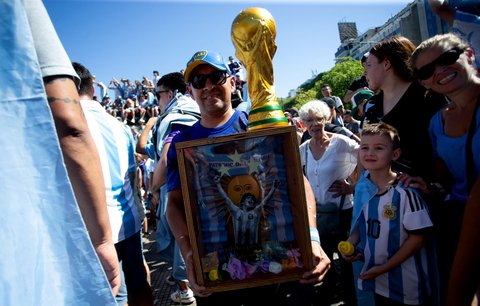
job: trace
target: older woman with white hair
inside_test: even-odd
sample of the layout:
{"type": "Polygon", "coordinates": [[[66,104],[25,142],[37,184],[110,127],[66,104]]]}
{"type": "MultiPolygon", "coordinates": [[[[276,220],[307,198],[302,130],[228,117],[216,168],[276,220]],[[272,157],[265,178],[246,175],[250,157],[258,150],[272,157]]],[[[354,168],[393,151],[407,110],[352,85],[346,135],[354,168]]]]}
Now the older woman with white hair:
{"type": "MultiPolygon", "coordinates": [[[[306,103],[299,110],[300,118],[312,138],[300,145],[301,163],[305,174],[313,189],[317,205],[317,227],[319,231],[323,248],[330,258],[336,250],[339,242],[347,238],[351,220],[353,203],[353,187],[345,182],[356,169],[359,144],[346,136],[325,131],[325,126],[331,114],[328,106],[324,101],[315,100],[306,103]]],[[[356,305],[354,284],[351,265],[341,259],[341,277],[344,290],[343,294],[336,289],[336,276],[332,273],[327,274],[324,283],[325,292],[332,296],[342,294],[347,305],[356,305]]]]}

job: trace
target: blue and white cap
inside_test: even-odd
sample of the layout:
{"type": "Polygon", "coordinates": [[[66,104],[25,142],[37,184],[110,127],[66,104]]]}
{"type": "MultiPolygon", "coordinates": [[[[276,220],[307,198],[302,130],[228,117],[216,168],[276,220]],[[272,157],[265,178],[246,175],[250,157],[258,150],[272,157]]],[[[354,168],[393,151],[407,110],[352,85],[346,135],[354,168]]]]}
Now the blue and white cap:
{"type": "Polygon", "coordinates": [[[225,63],[222,55],[218,52],[198,51],[192,57],[188,62],[185,70],[184,77],[186,83],[190,82],[191,72],[199,65],[203,64],[207,64],[219,70],[227,72],[227,74],[231,74],[231,73],[228,67],[225,63]]]}

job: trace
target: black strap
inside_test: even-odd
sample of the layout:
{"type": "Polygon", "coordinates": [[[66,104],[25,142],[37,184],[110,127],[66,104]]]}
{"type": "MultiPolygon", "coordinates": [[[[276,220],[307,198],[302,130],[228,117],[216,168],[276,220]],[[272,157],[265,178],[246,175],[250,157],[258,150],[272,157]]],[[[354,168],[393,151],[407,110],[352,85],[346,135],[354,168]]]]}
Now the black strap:
{"type": "Polygon", "coordinates": [[[155,156],[157,157],[157,160],[160,160],[160,157],[158,153],[157,152],[157,145],[158,129],[163,118],[163,117],[158,116],[157,119],[157,120],[152,132],[152,142],[155,156]]]}
{"type": "Polygon", "coordinates": [[[339,210],[342,211],[343,209],[344,204],[346,196],[347,195],[342,195],[341,198],[340,207],[339,205],[339,210]]]}
{"type": "Polygon", "coordinates": [[[303,167],[303,172],[305,176],[306,178],[307,176],[307,167],[308,155],[308,151],[307,153],[308,149],[309,143],[308,141],[305,147],[305,163],[303,167]]]}
{"type": "Polygon", "coordinates": [[[476,106],[474,110],[467,137],[466,144],[466,161],[467,183],[467,190],[469,194],[474,184],[475,178],[475,168],[473,156],[473,150],[472,145],[473,139],[476,129],[477,122],[476,121],[477,111],[479,107],[480,103],[480,96],[477,100],[476,106]]]}

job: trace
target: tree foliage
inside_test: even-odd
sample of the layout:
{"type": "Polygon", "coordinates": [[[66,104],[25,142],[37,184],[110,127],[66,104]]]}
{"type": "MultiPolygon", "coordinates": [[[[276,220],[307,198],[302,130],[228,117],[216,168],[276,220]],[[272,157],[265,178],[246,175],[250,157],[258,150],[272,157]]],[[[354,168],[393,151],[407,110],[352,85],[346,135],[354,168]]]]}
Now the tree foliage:
{"type": "Polygon", "coordinates": [[[306,81],[301,85],[299,87],[300,90],[308,91],[308,90],[312,89],[319,80],[321,80],[322,77],[324,73],[320,73],[314,77],[306,81]]]}
{"type": "Polygon", "coordinates": [[[328,71],[321,73],[314,78],[304,83],[300,86],[296,97],[288,102],[289,107],[294,106],[298,108],[307,102],[314,99],[319,99],[323,97],[321,93],[321,86],[324,84],[329,84],[332,90],[332,95],[339,96],[342,100],[352,81],[362,75],[363,71],[360,61],[354,59],[350,57],[343,57],[337,59],[334,67],[328,71]]]}
{"type": "Polygon", "coordinates": [[[332,90],[332,94],[338,96],[342,99],[346,93],[352,81],[362,75],[363,71],[363,67],[361,66],[360,62],[351,58],[343,58],[342,61],[337,60],[337,64],[329,71],[323,74],[322,79],[316,84],[314,88],[318,90],[320,95],[319,97],[322,97],[321,92],[321,86],[324,84],[329,84],[332,90]]]}

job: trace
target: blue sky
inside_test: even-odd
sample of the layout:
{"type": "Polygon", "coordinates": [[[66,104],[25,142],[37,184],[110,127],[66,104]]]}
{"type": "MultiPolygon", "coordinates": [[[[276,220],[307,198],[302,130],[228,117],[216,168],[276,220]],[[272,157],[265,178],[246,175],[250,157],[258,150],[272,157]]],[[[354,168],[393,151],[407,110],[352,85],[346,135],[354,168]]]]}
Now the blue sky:
{"type": "Polygon", "coordinates": [[[360,34],[371,28],[380,26],[411,2],[407,0],[331,1],[310,0],[244,1],[171,1],[157,0],[141,1],[113,0],[43,0],[48,12],[63,44],[72,61],[77,61],[88,67],[98,80],[107,84],[114,75],[118,80],[122,77],[141,80],[143,74],[152,79],[152,70],[158,70],[162,75],[185,68],[185,64],[196,51],[201,50],[217,51],[222,53],[226,60],[235,50],[230,38],[231,23],[240,11],[249,7],[263,7],[270,11],[276,21],[277,35],[277,51],[273,60],[276,93],[278,97],[286,97],[290,89],[295,89],[315,73],[327,71],[334,66],[334,54],[340,42],[337,25],[340,21],[356,22],[360,34]]]}

